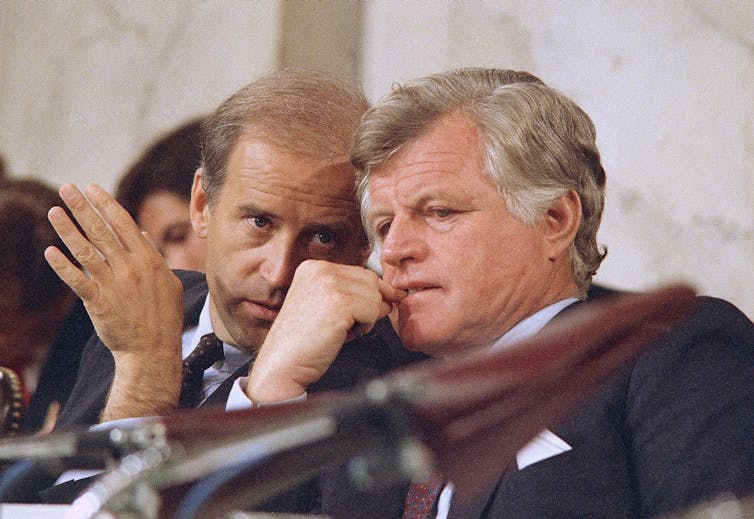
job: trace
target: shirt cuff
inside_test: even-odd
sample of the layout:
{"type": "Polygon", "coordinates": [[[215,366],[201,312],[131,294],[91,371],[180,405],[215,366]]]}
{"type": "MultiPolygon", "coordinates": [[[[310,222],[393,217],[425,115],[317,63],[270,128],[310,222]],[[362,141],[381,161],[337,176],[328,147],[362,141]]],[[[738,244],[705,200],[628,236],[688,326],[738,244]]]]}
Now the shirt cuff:
{"type": "Polygon", "coordinates": [[[245,387],[247,381],[247,377],[239,377],[234,382],[227,400],[225,410],[230,411],[264,407],[302,402],[306,400],[308,395],[306,392],[296,397],[273,403],[257,404],[252,401],[246,394],[243,388],[245,387]]]}

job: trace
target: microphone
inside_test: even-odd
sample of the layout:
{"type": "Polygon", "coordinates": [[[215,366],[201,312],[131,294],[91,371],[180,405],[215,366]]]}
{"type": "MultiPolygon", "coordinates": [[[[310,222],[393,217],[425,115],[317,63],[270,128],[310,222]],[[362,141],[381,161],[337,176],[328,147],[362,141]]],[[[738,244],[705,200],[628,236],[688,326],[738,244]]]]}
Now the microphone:
{"type": "Polygon", "coordinates": [[[10,461],[22,459],[41,460],[55,460],[63,464],[83,468],[104,468],[106,464],[122,458],[129,453],[142,449],[148,446],[166,442],[164,426],[158,421],[145,419],[137,425],[120,426],[80,431],[72,431],[52,434],[45,436],[20,436],[3,440],[0,444],[0,460],[10,461]]]}

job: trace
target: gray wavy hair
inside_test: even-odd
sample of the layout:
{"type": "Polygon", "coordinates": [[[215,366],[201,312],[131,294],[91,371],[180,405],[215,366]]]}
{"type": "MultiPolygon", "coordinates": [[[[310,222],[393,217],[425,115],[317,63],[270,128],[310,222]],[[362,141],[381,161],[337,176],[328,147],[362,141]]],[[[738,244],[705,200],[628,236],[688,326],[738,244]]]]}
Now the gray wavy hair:
{"type": "MultiPolygon", "coordinates": [[[[556,200],[571,190],[576,190],[582,205],[582,221],[569,251],[573,276],[584,298],[593,276],[606,255],[606,248],[598,246],[596,236],[603,212],[606,177],[596,145],[596,129],[588,115],[572,101],[528,72],[486,68],[464,68],[429,76],[397,86],[375,107],[367,111],[355,136],[350,160],[357,170],[358,195],[362,203],[362,216],[369,210],[368,180],[371,169],[384,163],[403,146],[424,134],[434,122],[450,114],[461,113],[475,121],[484,143],[483,157],[486,173],[496,182],[505,198],[509,212],[528,225],[534,225],[556,200]]],[[[372,242],[374,237],[367,227],[372,242]]]]}

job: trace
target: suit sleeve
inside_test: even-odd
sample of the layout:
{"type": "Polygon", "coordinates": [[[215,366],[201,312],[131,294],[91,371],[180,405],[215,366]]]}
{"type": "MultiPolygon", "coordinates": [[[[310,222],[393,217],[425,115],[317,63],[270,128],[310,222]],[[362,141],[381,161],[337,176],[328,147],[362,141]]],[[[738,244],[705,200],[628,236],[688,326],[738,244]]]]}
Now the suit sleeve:
{"type": "Polygon", "coordinates": [[[104,407],[106,398],[114,375],[114,361],[111,353],[95,334],[93,335],[85,346],[74,387],[68,400],[62,411],[55,428],[57,430],[88,427],[99,422],[99,417],[104,407]]]}
{"type": "Polygon", "coordinates": [[[705,500],[711,500],[726,492],[731,492],[741,497],[754,491],[754,414],[751,407],[754,397],[754,325],[733,306],[720,300],[702,298],[696,310],[667,341],[640,358],[632,373],[626,400],[626,428],[641,505],[641,516],[648,517],[683,509],[705,500]]]}

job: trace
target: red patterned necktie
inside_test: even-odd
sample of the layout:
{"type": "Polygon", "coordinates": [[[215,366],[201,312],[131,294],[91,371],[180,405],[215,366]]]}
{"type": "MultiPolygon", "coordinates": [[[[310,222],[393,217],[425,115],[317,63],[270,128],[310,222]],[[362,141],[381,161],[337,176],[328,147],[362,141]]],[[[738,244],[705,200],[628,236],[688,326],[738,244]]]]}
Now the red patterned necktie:
{"type": "Polygon", "coordinates": [[[403,519],[426,519],[436,516],[436,505],[441,491],[445,483],[445,479],[439,474],[433,473],[425,480],[411,483],[404,506],[403,519]]]}
{"type": "Polygon", "coordinates": [[[214,333],[210,333],[201,338],[198,345],[192,352],[183,362],[183,380],[179,402],[181,408],[192,408],[197,406],[200,400],[201,388],[204,372],[207,369],[213,364],[223,358],[223,347],[222,342],[216,337],[214,333]]]}

